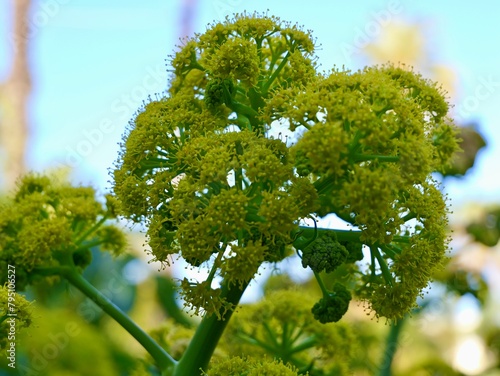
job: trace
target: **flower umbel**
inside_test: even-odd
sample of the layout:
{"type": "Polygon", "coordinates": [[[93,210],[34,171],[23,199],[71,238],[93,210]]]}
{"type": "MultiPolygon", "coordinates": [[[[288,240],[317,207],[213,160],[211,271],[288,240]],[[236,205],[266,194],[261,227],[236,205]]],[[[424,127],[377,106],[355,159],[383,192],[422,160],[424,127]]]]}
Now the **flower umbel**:
{"type": "Polygon", "coordinates": [[[59,182],[53,177],[28,174],[20,180],[12,198],[0,206],[0,231],[2,235],[0,242],[0,284],[7,280],[7,265],[16,266],[16,286],[21,291],[40,276],[57,274],[49,271],[62,266],[68,266],[83,269],[90,263],[91,254],[90,249],[97,246],[116,255],[122,253],[126,243],[124,234],[109,221],[116,217],[114,199],[109,195],[106,206],[96,200],[94,189],[89,187],[74,187],[66,182],[59,182]]]}
{"type": "MultiPolygon", "coordinates": [[[[209,271],[206,281],[182,283],[186,299],[198,312],[215,313],[224,306],[224,297],[211,287],[216,277],[221,276],[227,284],[243,288],[253,277],[262,263],[279,261],[291,246],[301,252],[303,265],[317,272],[332,272],[341,265],[361,260],[363,247],[371,252],[370,265],[365,271],[353,266],[365,276],[356,280],[354,293],[368,301],[377,314],[395,318],[400,317],[413,306],[416,298],[445,259],[446,245],[446,206],[430,174],[448,164],[457,144],[455,127],[447,116],[448,106],[443,92],[438,86],[403,66],[386,65],[367,68],[357,72],[335,69],[327,74],[317,73],[314,61],[315,44],[309,32],[271,16],[241,14],[220,23],[216,23],[184,44],[172,59],[173,73],[167,96],[152,100],[140,110],[130,123],[114,173],[114,191],[121,203],[121,213],[132,220],[149,224],[148,240],[154,260],[167,265],[177,253],[194,267],[207,267],[209,271]],[[321,217],[334,213],[352,227],[350,232],[299,227],[301,219],[321,217]],[[277,137],[277,126],[289,127],[290,138],[277,137]],[[395,304],[380,303],[381,296],[393,294],[395,304]],[[315,242],[318,231],[324,233],[315,242]],[[404,290],[406,299],[398,299],[404,290]]],[[[322,321],[335,321],[342,315],[320,314],[331,311],[334,292],[323,288],[324,295],[317,312],[322,321]]]]}

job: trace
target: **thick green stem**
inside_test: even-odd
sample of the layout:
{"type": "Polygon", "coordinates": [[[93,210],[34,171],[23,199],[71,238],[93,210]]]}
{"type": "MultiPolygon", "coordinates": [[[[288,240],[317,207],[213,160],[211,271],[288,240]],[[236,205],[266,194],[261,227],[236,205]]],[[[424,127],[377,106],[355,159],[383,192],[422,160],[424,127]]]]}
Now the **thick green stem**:
{"type": "MultiPolygon", "coordinates": [[[[206,370],[210,360],[222,334],[225,329],[234,310],[228,310],[224,312],[220,312],[221,320],[214,314],[204,317],[197,329],[188,347],[177,365],[172,375],[175,376],[196,376],[201,374],[201,370],[206,370]]],[[[237,285],[228,286],[225,283],[222,287],[223,292],[222,295],[226,298],[227,302],[236,306],[238,303],[247,285],[245,285],[241,288],[237,285]]]]}
{"type": "Polygon", "coordinates": [[[398,339],[404,322],[404,318],[390,327],[390,330],[386,342],[386,347],[384,352],[379,370],[378,376],[392,376],[391,368],[394,357],[398,347],[398,339]]]}
{"type": "MultiPolygon", "coordinates": [[[[250,130],[256,131],[263,127],[258,117],[259,113],[253,108],[237,101],[231,99],[226,105],[232,110],[238,114],[238,118],[241,123],[242,121],[241,117],[245,117],[247,119],[250,126],[250,130]]],[[[248,128],[248,123],[243,127],[248,128]]],[[[245,121],[241,124],[246,123],[245,121]]]]}
{"type": "Polygon", "coordinates": [[[61,268],[61,275],[68,280],[71,284],[77,288],[85,295],[89,298],[133,336],[148,352],[153,358],[160,369],[164,370],[171,369],[175,366],[177,362],[143,330],[105,296],[80,275],[77,271],[71,268],[61,268]]]}

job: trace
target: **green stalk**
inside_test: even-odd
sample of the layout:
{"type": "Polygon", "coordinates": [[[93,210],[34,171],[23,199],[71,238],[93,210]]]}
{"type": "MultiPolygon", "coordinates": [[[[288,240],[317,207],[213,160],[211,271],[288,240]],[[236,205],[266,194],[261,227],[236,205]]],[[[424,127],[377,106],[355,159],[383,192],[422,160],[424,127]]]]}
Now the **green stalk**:
{"type": "Polygon", "coordinates": [[[77,252],[83,250],[90,249],[90,248],[98,246],[105,242],[104,240],[100,239],[94,239],[83,243],[83,239],[79,244],[80,246],[73,252],[77,252]]]}
{"type": "Polygon", "coordinates": [[[74,242],[78,245],[80,245],[82,241],[83,241],[89,236],[93,233],[102,225],[103,225],[108,218],[107,214],[106,216],[105,214],[103,217],[90,228],[85,232],[79,236],[77,240],[74,242]]]}
{"type": "Polygon", "coordinates": [[[256,338],[244,333],[240,333],[239,332],[238,337],[249,344],[260,347],[265,350],[271,354],[277,353],[276,352],[276,347],[269,346],[267,343],[261,341],[256,338]]]}
{"type": "Polygon", "coordinates": [[[280,64],[277,68],[272,74],[268,81],[263,85],[262,90],[262,94],[265,98],[267,96],[269,88],[285,66],[290,56],[290,52],[287,52],[287,53],[283,58],[280,64]]]}
{"type": "Polygon", "coordinates": [[[288,333],[289,329],[288,322],[284,322],[282,326],[282,336],[280,349],[281,354],[280,358],[285,362],[288,362],[288,357],[289,337],[288,333]]]}
{"type": "Polygon", "coordinates": [[[371,278],[375,278],[376,276],[376,263],[375,256],[373,252],[370,252],[370,257],[371,261],[370,264],[371,278]]]}
{"type": "Polygon", "coordinates": [[[392,287],[393,285],[393,278],[391,273],[387,265],[387,264],[380,253],[378,248],[373,246],[370,246],[370,250],[372,254],[373,255],[374,255],[378,262],[384,278],[387,283],[392,287]]]}
{"type": "Polygon", "coordinates": [[[298,329],[300,330],[294,330],[294,334],[292,338],[291,336],[291,343],[293,344],[302,336],[304,329],[304,324],[298,329]]]}
{"type": "Polygon", "coordinates": [[[390,327],[390,330],[386,340],[386,347],[384,352],[379,370],[378,376],[392,376],[391,368],[394,358],[396,352],[398,347],[398,339],[404,322],[404,318],[403,318],[390,327]]]}
{"type": "Polygon", "coordinates": [[[353,138],[350,143],[349,148],[349,154],[353,154],[358,150],[361,145],[359,142],[363,136],[362,131],[361,133],[358,129],[355,134],[353,138]]]}
{"type": "Polygon", "coordinates": [[[397,253],[391,248],[386,245],[380,245],[380,247],[385,254],[389,257],[394,260],[397,255],[397,253]]]}
{"type": "Polygon", "coordinates": [[[299,120],[299,123],[303,126],[308,130],[312,129],[310,128],[312,127],[303,120],[299,120]]]}
{"type": "Polygon", "coordinates": [[[324,297],[328,297],[330,294],[323,282],[319,274],[320,273],[314,272],[314,275],[322,292],[324,297]]]}
{"type": "Polygon", "coordinates": [[[253,87],[248,90],[248,97],[250,100],[251,107],[258,112],[261,108],[265,106],[265,102],[262,97],[261,93],[257,91],[254,87],[253,87]]]}
{"type": "Polygon", "coordinates": [[[74,268],[61,268],[61,275],[69,281],[74,286],[90,299],[134,337],[148,352],[153,358],[160,369],[164,370],[171,369],[175,366],[177,362],[145,332],[123,312],[106,297],[86,280],[74,268]]]}
{"type": "Polygon", "coordinates": [[[401,248],[391,243],[392,244],[386,244],[385,247],[388,248],[394,253],[395,257],[398,255],[399,255],[404,251],[401,248]]]}
{"type": "Polygon", "coordinates": [[[307,338],[302,342],[296,346],[290,349],[289,353],[291,355],[295,353],[303,351],[315,346],[318,344],[318,336],[314,335],[307,338]]]}
{"type": "Polygon", "coordinates": [[[413,219],[417,218],[417,214],[412,212],[411,212],[406,215],[407,216],[402,217],[402,219],[405,223],[406,222],[413,219]]]}
{"type": "Polygon", "coordinates": [[[271,329],[268,324],[266,320],[263,324],[263,326],[266,332],[267,336],[267,338],[271,341],[275,348],[278,348],[279,346],[275,334],[271,329]]]}
{"type": "Polygon", "coordinates": [[[258,112],[253,109],[253,108],[241,103],[234,100],[232,100],[228,105],[229,108],[235,112],[246,116],[250,119],[251,118],[257,117],[259,115],[258,112]]]}
{"type": "MultiPolygon", "coordinates": [[[[198,327],[188,347],[175,368],[172,376],[196,376],[201,374],[201,370],[206,370],[215,349],[224,331],[234,310],[228,310],[220,313],[222,319],[218,319],[217,315],[213,314],[209,316],[205,316],[198,327]]],[[[231,285],[229,288],[225,282],[222,287],[222,296],[226,298],[227,302],[236,306],[244,292],[248,283],[241,288],[237,285],[231,285]]]]}
{"type": "Polygon", "coordinates": [[[224,243],[222,247],[220,249],[217,247],[215,248],[219,249],[217,256],[206,280],[210,282],[210,285],[212,281],[215,276],[221,261],[224,253],[227,247],[227,243],[224,243]]]}

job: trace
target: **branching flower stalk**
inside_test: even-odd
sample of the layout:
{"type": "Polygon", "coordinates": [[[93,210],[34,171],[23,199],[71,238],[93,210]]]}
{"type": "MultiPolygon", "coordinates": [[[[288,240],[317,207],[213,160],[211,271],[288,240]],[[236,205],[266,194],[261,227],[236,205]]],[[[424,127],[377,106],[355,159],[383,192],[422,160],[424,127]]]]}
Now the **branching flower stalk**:
{"type": "MultiPolygon", "coordinates": [[[[145,346],[164,375],[192,375],[209,372],[212,355],[245,289],[264,263],[276,263],[295,252],[301,257],[303,266],[312,269],[321,287],[323,297],[311,307],[313,316],[322,324],[339,321],[348,309],[352,295],[365,302],[377,317],[399,320],[416,305],[416,300],[447,257],[447,204],[431,174],[444,169],[457,148],[456,131],[448,115],[448,104],[441,89],[407,67],[388,65],[370,67],[356,72],[335,68],[328,72],[318,72],[311,33],[272,16],[242,14],[209,26],[206,32],[186,41],[171,59],[172,75],[167,95],[150,99],[131,120],[113,171],[114,193],[105,210],[85,188],[64,189],[62,194],[41,178],[23,182],[11,206],[4,207],[0,227],[8,236],[0,240],[2,266],[9,261],[22,266],[21,281],[26,285],[42,275],[54,274],[66,278],[96,302],[145,346]],[[90,247],[96,246],[116,252],[122,248],[117,231],[106,223],[117,215],[147,226],[148,253],[165,268],[177,257],[181,257],[193,268],[208,268],[206,280],[181,280],[180,289],[186,305],[203,318],[184,354],[177,361],[158,346],[98,294],[78,273],[90,262],[90,247]],[[305,219],[315,219],[334,214],[350,226],[350,231],[304,226],[305,219]],[[347,265],[353,283],[324,284],[322,276],[347,265]],[[364,264],[364,249],[370,261],[364,264]]],[[[321,331],[315,328],[312,334],[304,337],[312,327],[303,323],[283,324],[279,337],[268,327],[266,339],[239,334],[255,344],[261,343],[278,358],[291,364],[246,362],[258,372],[267,368],[288,374],[313,370],[315,363],[306,364],[294,354],[312,347],[321,331]]],[[[242,361],[241,357],[213,367],[213,375],[227,373],[242,361]]]]}
{"type": "Polygon", "coordinates": [[[123,312],[87,281],[82,277],[82,272],[91,262],[91,248],[98,246],[117,255],[123,251],[126,245],[124,234],[115,226],[108,223],[109,219],[116,218],[116,199],[109,194],[105,207],[95,199],[95,193],[92,188],[71,186],[65,182],[57,182],[54,177],[39,176],[31,174],[26,176],[18,182],[18,186],[13,198],[6,204],[1,207],[2,220],[0,224],[2,235],[0,246],[0,263],[2,270],[0,275],[2,283],[8,278],[8,265],[14,266],[16,271],[16,289],[24,290],[26,286],[34,283],[41,278],[65,279],[89,298],[133,336],[151,355],[161,369],[173,368],[176,361],[123,312]]]}

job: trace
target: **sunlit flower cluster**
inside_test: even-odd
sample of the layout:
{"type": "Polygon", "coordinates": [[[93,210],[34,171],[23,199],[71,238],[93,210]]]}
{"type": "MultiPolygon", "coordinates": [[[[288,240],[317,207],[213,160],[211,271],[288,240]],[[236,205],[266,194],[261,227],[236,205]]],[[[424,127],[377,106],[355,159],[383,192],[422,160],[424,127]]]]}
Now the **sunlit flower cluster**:
{"type": "Polygon", "coordinates": [[[211,282],[216,275],[221,275],[229,284],[244,286],[253,278],[259,267],[264,261],[278,261],[286,255],[285,247],[291,244],[300,219],[309,215],[314,208],[317,194],[310,180],[296,176],[286,140],[268,137],[269,128],[260,117],[261,109],[277,87],[290,87],[296,84],[289,79],[289,73],[298,69],[312,77],[313,65],[310,54],[314,44],[307,33],[274,17],[258,17],[243,15],[232,21],[213,25],[206,33],[188,41],[172,60],[174,75],[168,97],[155,100],[145,106],[132,121],[114,174],[115,192],[121,203],[122,214],[136,221],[146,220],[149,224],[148,235],[150,248],[155,260],[168,265],[174,254],[179,254],[193,266],[208,264],[212,271],[207,281],[197,282],[185,280],[182,285],[186,299],[197,311],[212,313],[224,308],[223,297],[211,282]]]}
{"type": "Polygon", "coordinates": [[[7,279],[8,264],[16,267],[16,286],[21,291],[30,283],[42,275],[52,275],[51,268],[65,266],[84,268],[91,262],[91,248],[98,246],[103,250],[107,250],[116,255],[120,254],[125,248],[125,236],[118,228],[105,222],[116,217],[116,199],[108,194],[106,206],[95,199],[95,189],[88,187],[73,187],[69,183],[57,181],[55,177],[41,176],[30,174],[21,179],[13,196],[0,206],[0,283],[4,283],[7,279]]]}
{"type": "Polygon", "coordinates": [[[308,32],[274,17],[244,14],[210,26],[206,32],[186,41],[171,61],[173,75],[167,96],[153,99],[131,120],[114,173],[114,191],[120,202],[121,213],[135,222],[147,222],[149,247],[154,260],[168,265],[178,254],[194,267],[208,266],[210,276],[204,281],[183,281],[185,299],[199,312],[215,313],[226,308],[224,292],[215,287],[215,276],[221,276],[227,286],[245,287],[265,261],[278,261],[287,255],[286,248],[292,245],[298,250],[309,245],[299,224],[301,219],[335,214],[352,226],[356,244],[365,244],[371,251],[371,263],[355,291],[381,315],[398,318],[412,307],[416,298],[444,259],[446,248],[446,206],[431,177],[432,172],[441,169],[449,162],[457,144],[454,128],[447,116],[448,105],[440,88],[405,67],[385,66],[368,68],[357,72],[335,69],[327,74],[316,72],[314,52],[315,43],[308,32]],[[277,125],[289,127],[290,137],[277,137],[274,130],[277,125]],[[382,296],[393,296],[389,309],[382,302],[382,296]]]}

